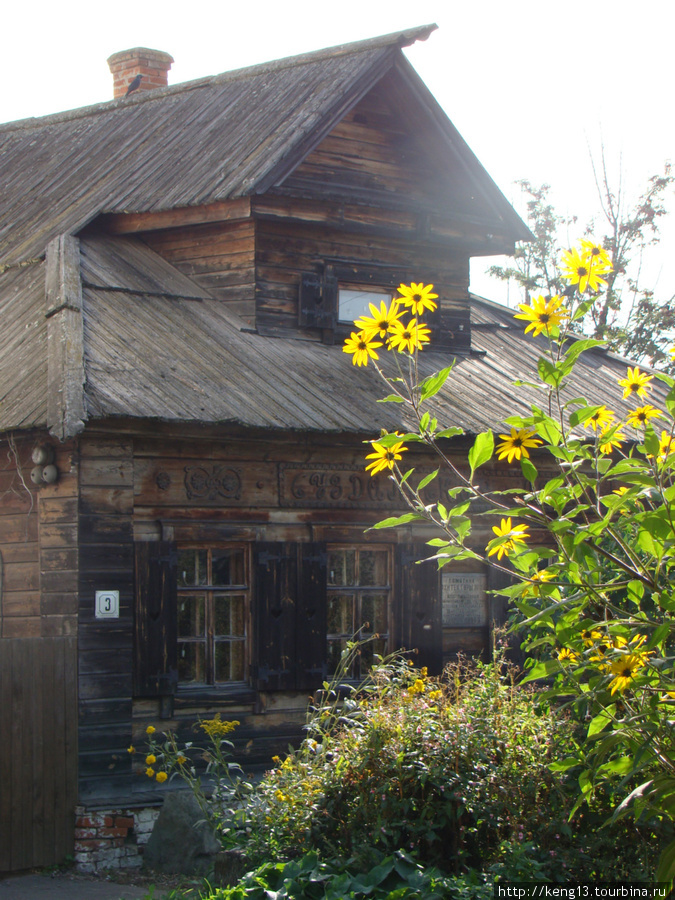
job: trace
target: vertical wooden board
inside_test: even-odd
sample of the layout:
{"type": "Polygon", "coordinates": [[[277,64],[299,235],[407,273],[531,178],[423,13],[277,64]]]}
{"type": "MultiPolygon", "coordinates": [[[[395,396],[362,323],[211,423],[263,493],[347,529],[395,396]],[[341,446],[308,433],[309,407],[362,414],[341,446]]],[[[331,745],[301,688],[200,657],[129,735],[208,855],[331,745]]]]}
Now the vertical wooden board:
{"type": "Polygon", "coordinates": [[[313,691],[318,689],[326,676],[326,666],[327,648],[326,640],[327,626],[327,559],[326,544],[316,542],[298,544],[300,575],[298,597],[296,608],[296,689],[313,691]]]}
{"type": "Polygon", "coordinates": [[[45,651],[43,655],[42,678],[44,689],[43,696],[42,725],[44,733],[47,737],[44,746],[43,794],[44,798],[44,838],[45,846],[51,849],[51,856],[56,856],[54,850],[59,832],[63,825],[57,821],[58,812],[57,801],[58,784],[60,775],[57,764],[58,752],[57,745],[60,739],[58,724],[60,715],[59,688],[64,689],[59,679],[61,674],[55,660],[55,646],[53,641],[49,647],[45,643],[45,651]]]}
{"type": "Polygon", "coordinates": [[[177,685],[177,559],[175,543],[167,541],[136,542],[135,550],[134,668],[133,691],[135,696],[158,696],[174,693],[177,685]]]}
{"type": "Polygon", "coordinates": [[[10,752],[12,736],[12,704],[11,675],[14,665],[13,640],[0,640],[0,872],[11,871],[11,816],[15,781],[12,764],[14,755],[10,752]]]}
{"type": "Polygon", "coordinates": [[[442,672],[442,616],[440,576],[435,563],[416,563],[427,558],[429,554],[426,544],[406,544],[396,547],[396,599],[395,608],[398,620],[395,634],[405,648],[419,650],[414,664],[427,667],[432,675],[442,672]]]}
{"type": "Polygon", "coordinates": [[[254,686],[261,690],[292,690],[295,685],[295,635],[297,584],[297,550],[295,544],[276,542],[259,542],[254,549],[254,634],[255,638],[253,668],[254,686]]]}
{"type": "Polygon", "coordinates": [[[53,648],[53,639],[46,639],[40,647],[36,641],[33,645],[33,670],[36,676],[31,680],[26,712],[31,724],[32,761],[32,790],[27,796],[31,809],[32,865],[42,865],[41,860],[49,856],[49,849],[45,844],[45,810],[44,797],[47,772],[56,740],[47,741],[44,727],[43,712],[46,696],[52,686],[47,683],[44,670],[44,663],[47,655],[53,648]]]}
{"type": "Polygon", "coordinates": [[[62,716],[63,728],[63,762],[62,775],[64,787],[64,799],[59,813],[61,826],[55,842],[56,862],[60,862],[74,851],[74,813],[77,800],[77,773],[78,769],[77,738],[78,727],[77,706],[77,645],[75,637],[70,637],[57,644],[62,656],[59,666],[63,674],[62,716]]]}
{"type": "Polygon", "coordinates": [[[12,751],[15,761],[18,790],[14,792],[11,817],[12,855],[12,865],[14,869],[30,868],[32,864],[30,811],[32,755],[30,741],[30,722],[27,715],[28,695],[35,673],[28,671],[33,658],[30,652],[33,640],[20,640],[18,646],[20,651],[19,664],[14,674],[12,703],[13,717],[12,751]]]}

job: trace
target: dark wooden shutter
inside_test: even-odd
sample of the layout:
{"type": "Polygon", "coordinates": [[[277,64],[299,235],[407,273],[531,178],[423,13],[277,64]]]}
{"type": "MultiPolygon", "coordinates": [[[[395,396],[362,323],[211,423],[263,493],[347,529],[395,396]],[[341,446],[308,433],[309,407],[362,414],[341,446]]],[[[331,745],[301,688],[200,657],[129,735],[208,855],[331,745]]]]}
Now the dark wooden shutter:
{"type": "Polygon", "coordinates": [[[299,297],[299,325],[304,326],[325,329],[333,329],[335,325],[337,302],[337,281],[333,276],[304,273],[301,278],[299,297]]]}
{"type": "Polygon", "coordinates": [[[167,541],[136,542],[135,549],[135,630],[134,653],[134,696],[160,696],[174,693],[177,686],[177,558],[175,543],[167,541]]]}
{"type": "Polygon", "coordinates": [[[295,544],[285,543],[259,542],[254,549],[254,632],[255,640],[253,669],[252,674],[255,688],[266,690],[294,689],[295,611],[297,593],[297,549],[295,544]]]}
{"type": "Polygon", "coordinates": [[[255,641],[252,671],[254,687],[263,690],[281,690],[310,689],[320,686],[324,670],[326,651],[326,559],[325,546],[318,544],[274,543],[265,542],[256,544],[254,551],[254,631],[255,641]]]}
{"type": "Polygon", "coordinates": [[[435,561],[417,564],[419,560],[425,560],[430,554],[430,548],[424,544],[405,544],[396,547],[396,597],[394,606],[396,623],[394,644],[409,649],[417,649],[418,653],[414,660],[416,666],[427,666],[430,674],[440,674],[443,667],[441,597],[440,584],[440,574],[435,561]]]}
{"type": "Polygon", "coordinates": [[[326,636],[327,628],[327,555],[325,543],[304,543],[299,545],[300,561],[300,589],[299,600],[296,607],[296,689],[313,691],[319,688],[326,677],[327,668],[326,664],[327,648],[326,636]]]}

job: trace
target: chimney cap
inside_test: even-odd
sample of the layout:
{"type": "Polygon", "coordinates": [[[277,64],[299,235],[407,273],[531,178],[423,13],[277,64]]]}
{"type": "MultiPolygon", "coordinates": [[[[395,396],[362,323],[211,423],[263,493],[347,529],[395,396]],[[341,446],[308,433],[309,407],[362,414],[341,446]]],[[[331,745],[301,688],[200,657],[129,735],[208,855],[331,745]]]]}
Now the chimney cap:
{"type": "Polygon", "coordinates": [[[145,60],[149,63],[159,63],[160,67],[168,69],[174,61],[173,57],[168,53],[161,51],[143,47],[137,47],[126,50],[117,52],[111,55],[107,60],[108,65],[111,68],[137,61],[145,60]]]}

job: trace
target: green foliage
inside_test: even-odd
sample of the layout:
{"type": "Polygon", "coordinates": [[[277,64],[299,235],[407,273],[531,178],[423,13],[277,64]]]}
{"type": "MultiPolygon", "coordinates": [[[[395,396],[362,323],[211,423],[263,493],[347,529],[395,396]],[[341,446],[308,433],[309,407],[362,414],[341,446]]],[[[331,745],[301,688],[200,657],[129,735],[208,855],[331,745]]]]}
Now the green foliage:
{"type": "Polygon", "coordinates": [[[397,655],[381,661],[358,690],[341,690],[329,684],[308,720],[308,736],[301,747],[275,766],[256,791],[255,806],[248,809],[246,853],[254,861],[292,857],[300,846],[314,848],[324,860],[342,861],[366,873],[382,860],[404,850],[426,869],[434,868],[459,879],[474,871],[479,884],[488,876],[511,879],[527,870],[532,880],[563,880],[567,877],[643,877],[654,862],[648,846],[653,830],[620,823],[595,834],[612,809],[605,796],[593,802],[572,829],[567,820],[576,800],[576,771],[554,770],[579,745],[574,723],[539,702],[539,694],[517,686],[499,651],[494,665],[459,663],[447,671],[444,680],[431,679],[397,655]],[[629,848],[617,860],[616,843],[627,841],[629,848]]]}
{"type": "MultiPolygon", "coordinates": [[[[667,352],[675,327],[675,311],[671,298],[659,300],[652,290],[640,286],[640,273],[645,249],[660,242],[659,222],[666,213],[664,197],[675,181],[668,164],[662,174],[653,176],[642,194],[630,209],[626,207],[625,196],[611,188],[603,154],[600,171],[596,173],[602,221],[600,242],[615,262],[603,293],[580,304],[575,316],[585,332],[605,341],[610,349],[637,361],[644,361],[672,372],[674,365],[667,352]]],[[[488,272],[498,278],[514,283],[522,292],[522,303],[529,303],[538,292],[548,296],[566,293],[567,287],[558,270],[562,250],[561,237],[567,242],[570,231],[580,231],[576,219],[558,216],[549,200],[549,185],[536,187],[525,180],[518,182],[526,198],[527,220],[535,240],[518,246],[511,266],[491,266],[488,272]]],[[[595,231],[594,223],[589,223],[582,232],[587,235],[595,231]]]]}

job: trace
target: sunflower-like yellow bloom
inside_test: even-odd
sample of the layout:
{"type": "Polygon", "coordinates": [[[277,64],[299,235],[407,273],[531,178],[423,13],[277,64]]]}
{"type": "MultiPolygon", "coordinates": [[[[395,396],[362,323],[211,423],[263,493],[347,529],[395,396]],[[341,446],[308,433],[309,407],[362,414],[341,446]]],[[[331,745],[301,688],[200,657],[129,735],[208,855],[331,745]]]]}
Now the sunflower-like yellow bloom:
{"type": "Polygon", "coordinates": [[[371,313],[371,317],[362,316],[361,318],[354,320],[354,325],[366,335],[377,336],[384,338],[388,332],[393,321],[397,320],[400,316],[404,314],[404,310],[399,309],[399,302],[393,299],[389,305],[382,301],[379,308],[374,304],[369,304],[369,308],[371,313]]]}
{"type": "Polygon", "coordinates": [[[596,410],[596,412],[583,422],[583,427],[587,428],[591,427],[595,432],[599,427],[601,431],[606,431],[608,427],[614,420],[615,416],[614,412],[603,405],[596,410]]]}
{"type": "Polygon", "coordinates": [[[562,306],[563,301],[560,296],[553,296],[548,299],[541,296],[533,298],[531,305],[522,304],[518,305],[522,312],[514,315],[514,318],[522,319],[530,322],[525,329],[525,333],[532,331],[535,337],[543,331],[549,332],[552,327],[560,325],[564,319],[569,317],[569,311],[562,306]]]}
{"type": "Polygon", "coordinates": [[[650,420],[662,416],[661,411],[648,403],[643,406],[639,407],[627,414],[627,420],[630,425],[637,429],[643,428],[650,420]]]}
{"type": "Polygon", "coordinates": [[[533,573],[529,576],[529,582],[526,582],[522,595],[525,597],[529,595],[540,596],[541,592],[543,586],[554,577],[554,573],[547,570],[540,570],[533,573]]]}
{"type": "Polygon", "coordinates": [[[579,658],[579,654],[567,647],[563,647],[558,653],[558,659],[561,663],[565,664],[569,664],[577,662],[579,658]]]}
{"type": "Polygon", "coordinates": [[[613,267],[609,254],[602,246],[591,240],[582,238],[581,243],[583,255],[591,263],[593,271],[601,275],[605,274],[611,271],[613,267]]]}
{"type": "Polygon", "coordinates": [[[378,342],[374,340],[375,334],[371,332],[370,335],[364,331],[350,333],[350,337],[346,339],[343,348],[343,352],[353,354],[353,365],[366,366],[370,358],[379,359],[376,349],[382,346],[382,341],[378,342]]]}
{"type": "Polygon", "coordinates": [[[392,322],[389,329],[390,335],[388,342],[388,348],[398,350],[398,352],[405,352],[412,353],[417,349],[422,349],[423,344],[430,342],[430,329],[422,323],[418,323],[416,319],[413,318],[406,324],[397,319],[392,322]]]}
{"type": "Polygon", "coordinates": [[[588,289],[594,292],[607,286],[607,282],[600,276],[608,270],[602,270],[602,266],[594,264],[594,258],[587,254],[580,254],[576,248],[568,251],[563,251],[561,269],[563,277],[572,285],[576,284],[580,293],[584,293],[588,289]]]}
{"type": "Polygon", "coordinates": [[[598,447],[601,453],[607,455],[612,453],[613,449],[620,449],[623,443],[626,439],[625,434],[619,429],[611,427],[602,431],[598,437],[598,447]]]}
{"type": "Polygon", "coordinates": [[[631,652],[613,661],[609,667],[609,673],[614,676],[609,685],[610,693],[613,694],[617,692],[622,693],[629,687],[632,681],[647,663],[647,654],[643,652],[631,652]]]}
{"type": "Polygon", "coordinates": [[[150,766],[157,762],[156,757],[154,754],[153,754],[149,754],[146,758],[145,763],[150,766]]]}
{"type": "Polygon", "coordinates": [[[146,776],[150,778],[153,778],[155,774],[155,770],[150,767],[149,766],[146,770],[146,776]]]}
{"type": "Polygon", "coordinates": [[[400,284],[398,290],[401,295],[401,301],[412,310],[413,314],[417,316],[423,314],[425,309],[432,311],[436,309],[438,305],[433,301],[438,298],[437,294],[433,293],[433,284],[425,285],[421,283],[411,283],[410,285],[400,284]]]}
{"type": "Polygon", "coordinates": [[[623,387],[623,399],[629,399],[635,396],[645,398],[648,396],[648,390],[652,389],[650,383],[654,377],[643,372],[637,366],[634,368],[628,367],[626,377],[618,380],[618,385],[623,387]]]}
{"type": "Polygon", "coordinates": [[[373,453],[367,455],[365,459],[373,459],[374,461],[366,466],[366,471],[371,470],[371,477],[386,469],[393,470],[395,463],[403,458],[401,454],[409,449],[405,446],[403,442],[398,442],[390,447],[386,447],[376,441],[372,441],[373,453]]]}
{"type": "Polygon", "coordinates": [[[150,735],[154,734],[156,732],[156,728],[154,726],[150,725],[146,728],[146,732],[149,736],[150,735]]]}
{"type": "Polygon", "coordinates": [[[160,783],[162,783],[166,781],[168,777],[167,773],[165,771],[161,771],[157,773],[156,777],[156,781],[160,783]]]}
{"type": "Polygon", "coordinates": [[[534,438],[535,431],[525,428],[518,429],[512,427],[509,435],[499,434],[503,442],[497,445],[498,459],[501,460],[507,458],[510,464],[514,459],[529,458],[528,448],[535,448],[543,442],[539,439],[534,438]]]}
{"type": "Polygon", "coordinates": [[[658,460],[660,462],[664,462],[670,454],[675,453],[675,438],[667,431],[663,430],[660,441],[658,460]]]}
{"type": "Polygon", "coordinates": [[[527,526],[523,524],[514,526],[513,527],[511,517],[501,519],[500,526],[493,526],[493,531],[496,536],[490,543],[487,548],[489,556],[496,553],[499,561],[504,556],[508,557],[510,553],[525,548],[524,540],[528,540],[530,536],[526,531],[527,526]],[[508,538],[508,540],[500,540],[498,539],[508,538]]]}

